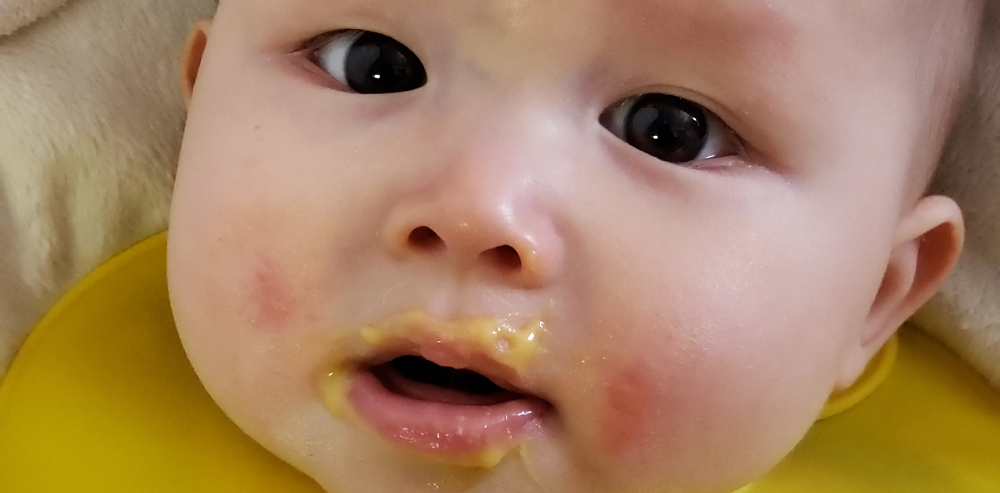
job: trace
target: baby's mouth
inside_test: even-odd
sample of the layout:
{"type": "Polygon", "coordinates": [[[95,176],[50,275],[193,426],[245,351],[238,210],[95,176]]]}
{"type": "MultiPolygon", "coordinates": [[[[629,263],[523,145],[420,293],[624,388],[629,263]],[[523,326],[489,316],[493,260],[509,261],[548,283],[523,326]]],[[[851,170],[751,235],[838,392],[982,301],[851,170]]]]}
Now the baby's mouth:
{"type": "Polygon", "coordinates": [[[343,348],[348,348],[345,360],[326,376],[321,389],[326,406],[334,416],[362,423],[384,440],[432,461],[467,467],[492,468],[534,432],[538,432],[552,405],[520,386],[524,371],[537,354],[544,352],[539,343],[544,331],[543,323],[537,322],[516,328],[484,318],[446,322],[437,321],[422,313],[411,311],[360,331],[363,341],[343,341],[343,348]]]}
{"type": "Polygon", "coordinates": [[[525,395],[472,370],[441,366],[418,355],[404,355],[382,364],[370,367],[368,371],[390,392],[409,399],[459,406],[489,406],[524,398],[525,395]]]}

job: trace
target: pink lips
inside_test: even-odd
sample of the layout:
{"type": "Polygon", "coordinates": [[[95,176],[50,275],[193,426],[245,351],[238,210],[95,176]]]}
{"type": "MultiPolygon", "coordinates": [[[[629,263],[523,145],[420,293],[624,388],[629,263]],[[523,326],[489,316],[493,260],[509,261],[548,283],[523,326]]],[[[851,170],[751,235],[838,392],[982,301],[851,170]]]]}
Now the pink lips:
{"type": "MultiPolygon", "coordinates": [[[[540,425],[541,419],[550,406],[543,400],[494,386],[496,391],[480,393],[414,380],[383,364],[356,373],[352,379],[347,396],[357,415],[375,429],[383,438],[413,451],[460,458],[465,454],[476,454],[513,447],[526,432],[540,425]]],[[[484,376],[478,376],[482,380],[488,382],[484,376]]]]}

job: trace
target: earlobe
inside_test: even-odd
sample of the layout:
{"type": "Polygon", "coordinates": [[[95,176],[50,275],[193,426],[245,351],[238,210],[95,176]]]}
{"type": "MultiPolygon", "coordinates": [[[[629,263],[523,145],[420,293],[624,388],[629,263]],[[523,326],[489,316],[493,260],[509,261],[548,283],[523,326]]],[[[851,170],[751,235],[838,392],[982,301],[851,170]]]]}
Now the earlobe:
{"type": "Polygon", "coordinates": [[[867,317],[857,345],[846,360],[837,386],[841,389],[848,387],[862,372],[870,359],[903,322],[931,297],[950,272],[960,253],[964,237],[964,224],[960,209],[952,199],[941,196],[928,196],[920,199],[900,222],[897,228],[893,248],[878,292],[867,317]]]}
{"type": "Polygon", "coordinates": [[[188,37],[183,50],[180,69],[180,77],[182,96],[186,108],[190,103],[194,87],[210,31],[212,21],[209,19],[203,19],[194,25],[188,37]]]}

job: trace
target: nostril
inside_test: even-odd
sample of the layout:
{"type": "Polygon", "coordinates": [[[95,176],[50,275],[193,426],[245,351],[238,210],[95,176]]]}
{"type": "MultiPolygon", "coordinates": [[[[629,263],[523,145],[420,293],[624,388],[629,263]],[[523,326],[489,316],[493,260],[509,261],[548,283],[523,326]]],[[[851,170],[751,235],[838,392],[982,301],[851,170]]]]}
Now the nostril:
{"type": "Polygon", "coordinates": [[[437,233],[430,228],[425,226],[420,226],[411,231],[407,240],[410,247],[416,250],[430,252],[436,252],[444,247],[444,241],[437,233]]]}
{"type": "Polygon", "coordinates": [[[499,270],[506,272],[519,271],[522,264],[520,256],[515,248],[508,245],[503,245],[481,252],[480,257],[486,263],[495,267],[499,270]]]}

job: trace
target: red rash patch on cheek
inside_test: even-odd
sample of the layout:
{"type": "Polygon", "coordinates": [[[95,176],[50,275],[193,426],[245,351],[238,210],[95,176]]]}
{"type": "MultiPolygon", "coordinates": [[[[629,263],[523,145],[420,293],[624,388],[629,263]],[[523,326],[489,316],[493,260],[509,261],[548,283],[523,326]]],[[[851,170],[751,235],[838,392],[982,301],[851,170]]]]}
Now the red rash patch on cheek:
{"type": "Polygon", "coordinates": [[[601,435],[605,448],[616,456],[621,456],[631,451],[644,434],[654,411],[652,393],[654,386],[648,370],[642,364],[635,364],[611,374],[607,382],[607,388],[604,398],[604,408],[601,435]]]}
{"type": "Polygon", "coordinates": [[[263,255],[258,255],[252,281],[252,289],[250,293],[250,313],[252,313],[251,323],[272,330],[279,330],[286,325],[297,302],[293,295],[292,285],[285,273],[274,261],[263,255]]]}

